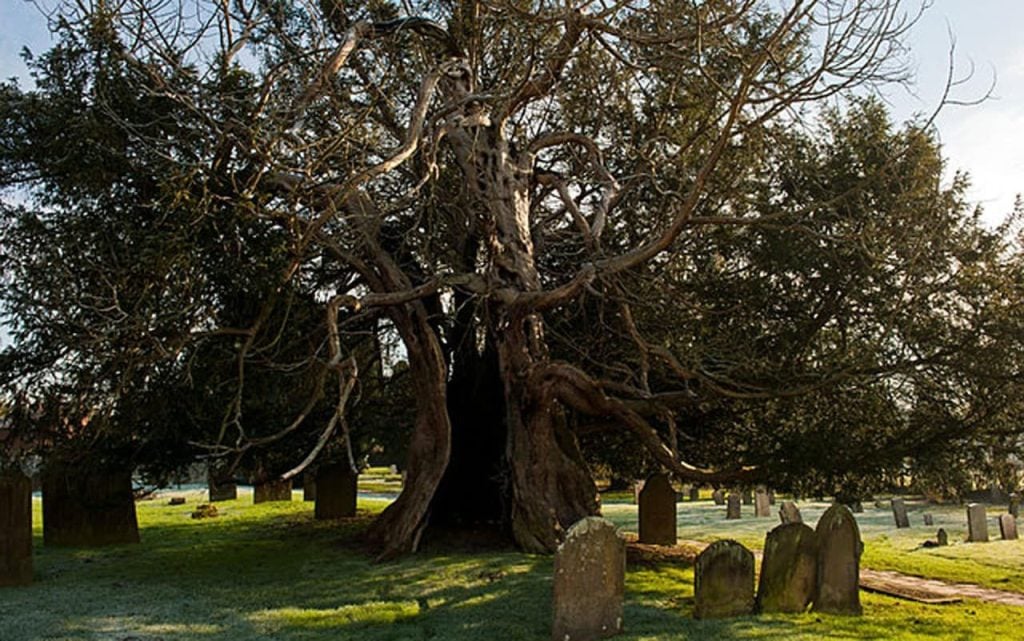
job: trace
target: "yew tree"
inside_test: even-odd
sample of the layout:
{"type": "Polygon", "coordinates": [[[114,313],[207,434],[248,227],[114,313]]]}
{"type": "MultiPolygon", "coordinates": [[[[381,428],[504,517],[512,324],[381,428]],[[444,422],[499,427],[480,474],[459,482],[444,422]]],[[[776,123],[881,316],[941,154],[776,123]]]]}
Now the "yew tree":
{"type": "MultiPolygon", "coordinates": [[[[814,147],[817,126],[829,119],[822,105],[904,79],[902,38],[913,21],[895,0],[687,0],[566,3],[466,0],[416,2],[99,0],[65,7],[55,21],[61,44],[36,62],[38,88],[3,87],[3,185],[28,191],[28,200],[7,199],[7,269],[15,278],[5,302],[21,340],[7,362],[8,381],[24,393],[57,384],[65,398],[90,391],[89,412],[101,406],[131,439],[141,439],[134,404],[173,388],[224,400],[188,440],[211,456],[236,457],[312,429],[314,454],[348,431],[349,405],[371,415],[383,381],[399,380],[414,407],[404,491],[376,520],[370,535],[384,557],[416,549],[428,522],[497,522],[527,551],[551,551],[572,523],[599,510],[596,487],[576,438],[587,430],[618,429],[679,480],[726,483],[754,479],[757,461],[724,455],[732,424],[758,434],[750,403],[782,415],[784,399],[819,392],[847,399],[886,372],[920,371],[924,359],[893,358],[900,346],[914,350],[917,316],[897,340],[878,330],[902,309],[886,287],[899,287],[900,239],[874,253],[851,250],[880,230],[893,207],[911,218],[929,211],[968,230],[947,239],[994,252],[963,218],[962,188],[940,188],[941,159],[924,123],[901,134],[876,121],[856,158],[814,147]],[[293,419],[253,412],[273,372],[295,375],[293,419]],[[74,274],[77,251],[86,276],[72,301],[54,295],[74,274]],[[205,389],[191,373],[204,354],[211,356],[216,390],[205,389]],[[47,233],[57,240],[44,248],[32,241],[47,233]],[[913,188],[887,198],[907,178],[913,188]],[[717,420],[721,434],[699,434],[717,420]]],[[[939,285],[933,263],[918,283],[939,285]]]]}

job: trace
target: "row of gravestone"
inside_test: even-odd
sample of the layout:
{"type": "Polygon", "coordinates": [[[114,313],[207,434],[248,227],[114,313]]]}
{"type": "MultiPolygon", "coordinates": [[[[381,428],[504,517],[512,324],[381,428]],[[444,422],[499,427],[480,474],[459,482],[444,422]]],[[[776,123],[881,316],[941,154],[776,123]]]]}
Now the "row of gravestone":
{"type": "MultiPolygon", "coordinates": [[[[967,542],[989,542],[989,537],[986,507],[981,504],[971,503],[966,506],[968,531],[967,542]]],[[[1018,534],[1016,519],[1019,509],[1019,502],[1014,500],[1015,495],[1011,495],[1011,500],[1008,512],[997,517],[1001,536],[1003,540],[1018,540],[1018,534]]],[[[909,528],[910,524],[909,516],[905,502],[902,498],[894,498],[890,501],[895,523],[898,529],[909,528]]],[[[923,523],[928,526],[934,525],[934,520],[932,514],[923,514],[923,523]]],[[[938,538],[940,546],[944,537],[940,534],[938,538]]],[[[940,530],[943,535],[945,530],[940,530]]]]}
{"type": "MultiPolygon", "coordinates": [[[[114,544],[138,543],[140,539],[130,472],[79,474],[71,468],[44,474],[42,483],[43,541],[46,546],[90,547],[114,544]]],[[[18,470],[0,474],[0,586],[31,584],[33,575],[32,538],[32,481],[18,470]]],[[[357,478],[347,465],[322,466],[316,474],[315,514],[317,519],[337,519],[356,515],[357,478]]],[[[254,501],[291,500],[291,480],[268,487],[257,485],[254,489],[254,501]]],[[[234,484],[221,484],[218,488],[211,484],[211,501],[233,498],[238,494],[234,484]]]]}
{"type": "MultiPolygon", "coordinates": [[[[754,589],[754,555],[736,541],[718,541],[707,547],[696,559],[694,580],[695,600],[694,616],[701,619],[748,615],[757,612],[803,612],[812,603],[815,611],[844,614],[860,614],[859,589],[859,562],[862,546],[856,520],[846,506],[835,505],[825,512],[814,530],[802,523],[782,524],[768,533],[756,596],[754,589]]],[[[571,527],[555,556],[554,571],[552,638],[556,641],[590,641],[612,636],[622,631],[626,561],[625,542],[612,523],[599,517],[587,517],[571,527]]]]}

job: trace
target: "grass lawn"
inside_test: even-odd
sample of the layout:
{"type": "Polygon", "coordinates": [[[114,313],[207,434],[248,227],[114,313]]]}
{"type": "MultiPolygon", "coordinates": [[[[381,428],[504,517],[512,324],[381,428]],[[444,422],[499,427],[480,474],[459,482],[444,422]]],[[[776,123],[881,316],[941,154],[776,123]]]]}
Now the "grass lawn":
{"type": "MultiPolygon", "coordinates": [[[[197,497],[192,495],[187,506],[168,507],[163,500],[138,504],[143,544],[89,550],[42,548],[38,499],[36,503],[36,584],[28,588],[0,589],[0,638],[4,641],[68,640],[139,641],[267,641],[346,640],[547,641],[550,633],[551,558],[513,553],[459,554],[422,554],[389,564],[374,564],[351,542],[366,520],[344,523],[314,522],[310,502],[251,505],[251,497],[243,494],[239,500],[218,504],[222,517],[194,522],[189,515],[197,497]]],[[[631,567],[628,575],[624,641],[744,639],[782,640],[843,639],[1014,639],[1024,627],[1024,609],[971,602],[949,606],[926,606],[864,593],[865,617],[856,618],[815,615],[750,617],[717,622],[699,622],[692,620],[692,569],[669,565],[631,567]]],[[[711,510],[706,524],[681,531],[681,536],[697,539],[702,532],[756,541],[768,523],[746,518],[735,533],[715,524],[711,510]]],[[[957,552],[989,548],[968,561],[989,568],[1019,566],[1000,560],[997,544],[986,546],[952,546],[940,560],[952,571],[964,565],[957,552]]],[[[866,526],[867,559],[872,559],[872,541],[893,552],[912,536],[882,539],[866,526]]],[[[633,505],[608,505],[608,514],[627,528],[633,505]]],[[[367,516],[385,505],[381,500],[360,499],[360,508],[367,516]]],[[[699,519],[681,506],[691,522],[699,519]]]]}

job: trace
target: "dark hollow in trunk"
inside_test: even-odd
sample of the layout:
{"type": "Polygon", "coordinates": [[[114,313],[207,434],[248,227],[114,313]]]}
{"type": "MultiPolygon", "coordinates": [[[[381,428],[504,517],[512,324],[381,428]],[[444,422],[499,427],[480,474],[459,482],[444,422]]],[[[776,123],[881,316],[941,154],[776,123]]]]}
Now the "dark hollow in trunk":
{"type": "Polygon", "coordinates": [[[31,584],[33,576],[32,537],[32,482],[28,477],[18,472],[0,474],[0,586],[18,586],[31,584]]]}
{"type": "Polygon", "coordinates": [[[45,545],[87,547],[140,542],[130,470],[74,470],[63,467],[47,469],[43,477],[43,532],[45,545]]]}
{"type": "Polygon", "coordinates": [[[275,480],[254,484],[254,504],[258,504],[266,502],[279,502],[292,500],[292,480],[275,480]]]}
{"type": "Polygon", "coordinates": [[[356,514],[357,485],[358,475],[354,474],[347,463],[325,465],[319,469],[316,476],[315,518],[321,520],[335,519],[352,517],[356,514]]]}
{"type": "Polygon", "coordinates": [[[504,393],[495,351],[487,349],[482,356],[473,355],[456,361],[452,378],[448,385],[448,410],[452,426],[452,449],[449,463],[432,503],[430,524],[425,535],[427,542],[447,539],[458,530],[458,540],[469,539],[508,544],[512,543],[510,523],[510,488],[508,483],[507,446],[504,393]]]}

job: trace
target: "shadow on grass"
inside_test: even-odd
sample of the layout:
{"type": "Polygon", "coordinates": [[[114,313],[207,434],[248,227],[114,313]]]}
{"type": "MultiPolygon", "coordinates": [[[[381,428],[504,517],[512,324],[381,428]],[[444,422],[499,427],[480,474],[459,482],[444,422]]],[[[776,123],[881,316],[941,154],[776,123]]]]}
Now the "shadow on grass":
{"type": "MultiPolygon", "coordinates": [[[[441,639],[448,641],[537,641],[550,639],[552,559],[511,552],[444,553],[435,551],[386,564],[374,564],[357,542],[373,513],[364,512],[354,521],[315,522],[310,504],[298,502],[251,506],[238,501],[221,504],[221,518],[193,521],[188,506],[140,505],[143,544],[86,550],[36,547],[36,586],[0,592],[0,637],[6,641],[64,640],[69,641],[187,641],[306,641],[358,639],[362,641],[441,639]]],[[[627,576],[624,641],[702,639],[980,639],[984,629],[994,638],[1014,638],[1024,622],[1020,610],[972,605],[939,607],[908,604],[865,594],[866,617],[772,616],[701,622],[692,620],[692,568],[674,564],[632,566],[627,576]]]]}

